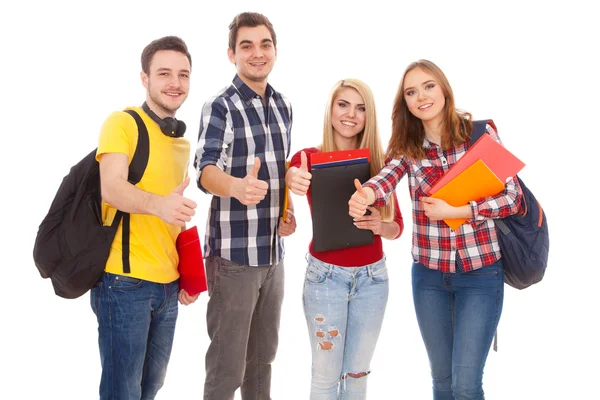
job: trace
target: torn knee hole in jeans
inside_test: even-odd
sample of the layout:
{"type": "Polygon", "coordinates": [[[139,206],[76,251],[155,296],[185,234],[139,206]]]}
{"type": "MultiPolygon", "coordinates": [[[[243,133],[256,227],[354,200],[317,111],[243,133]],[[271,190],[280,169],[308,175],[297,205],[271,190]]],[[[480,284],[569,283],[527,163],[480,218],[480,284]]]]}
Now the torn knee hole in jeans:
{"type": "Polygon", "coordinates": [[[335,338],[339,336],[339,330],[335,328],[333,328],[328,331],[327,332],[322,329],[317,330],[315,333],[315,335],[319,338],[324,338],[327,336],[329,336],[329,338],[335,338]]]}
{"type": "Polygon", "coordinates": [[[357,379],[368,375],[369,373],[370,375],[370,371],[366,371],[368,372],[352,373],[350,373],[350,372],[343,375],[342,379],[346,379],[349,377],[355,378],[357,379]]]}
{"type": "Polygon", "coordinates": [[[328,351],[333,349],[334,347],[334,346],[333,342],[329,341],[323,341],[318,343],[320,351],[321,350],[323,350],[328,351]]]}

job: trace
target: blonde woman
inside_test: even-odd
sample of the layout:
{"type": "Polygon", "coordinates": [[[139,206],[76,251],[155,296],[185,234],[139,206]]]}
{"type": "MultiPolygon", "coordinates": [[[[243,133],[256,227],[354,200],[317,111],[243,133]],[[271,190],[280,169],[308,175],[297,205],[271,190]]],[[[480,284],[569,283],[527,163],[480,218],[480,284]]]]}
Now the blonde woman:
{"type": "MultiPolygon", "coordinates": [[[[373,230],[374,244],[319,252],[314,250],[312,240],[309,247],[308,262],[303,294],[303,303],[312,349],[312,365],[311,400],[366,399],[367,376],[370,372],[370,364],[382,324],[388,296],[388,278],[381,238],[397,239],[403,231],[403,221],[395,194],[393,200],[381,207],[370,207],[371,214],[354,219],[357,228],[373,230]]],[[[364,148],[369,148],[371,156],[371,175],[376,175],[384,165],[384,154],[378,132],[374,99],[371,91],[365,83],[355,79],[348,79],[337,82],[332,91],[325,112],[322,145],[305,149],[293,155],[285,182],[293,193],[306,196],[311,208],[311,167],[308,156],[313,153],[364,148]]]]}

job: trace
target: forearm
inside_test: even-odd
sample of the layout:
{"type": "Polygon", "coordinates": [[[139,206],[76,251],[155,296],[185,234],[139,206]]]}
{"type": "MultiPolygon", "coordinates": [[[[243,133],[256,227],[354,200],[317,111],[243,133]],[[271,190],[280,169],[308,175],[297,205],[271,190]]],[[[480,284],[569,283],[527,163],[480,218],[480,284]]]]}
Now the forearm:
{"type": "Polygon", "coordinates": [[[473,218],[473,214],[472,209],[470,204],[468,204],[463,206],[457,207],[453,207],[452,214],[452,215],[448,217],[453,219],[460,218],[464,218],[471,219],[473,218]]]}
{"type": "Polygon", "coordinates": [[[381,231],[380,236],[383,238],[390,240],[397,238],[400,232],[400,228],[398,224],[394,221],[390,221],[392,222],[382,222],[381,225],[381,231]]]}
{"type": "Polygon", "coordinates": [[[226,173],[219,168],[213,165],[208,165],[202,169],[202,173],[200,178],[200,182],[203,187],[211,193],[220,197],[233,197],[233,186],[240,180],[226,173]]]}
{"type": "Polygon", "coordinates": [[[105,202],[121,211],[133,214],[141,214],[158,215],[158,205],[164,197],[144,191],[123,179],[117,179],[111,182],[105,182],[102,186],[102,198],[105,202]]]}

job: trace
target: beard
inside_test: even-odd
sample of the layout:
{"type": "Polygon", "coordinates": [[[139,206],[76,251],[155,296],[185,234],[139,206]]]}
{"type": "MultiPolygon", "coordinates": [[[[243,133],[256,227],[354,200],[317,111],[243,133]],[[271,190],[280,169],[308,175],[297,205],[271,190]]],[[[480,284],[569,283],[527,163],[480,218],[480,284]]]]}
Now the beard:
{"type": "Polygon", "coordinates": [[[168,103],[164,101],[161,95],[161,91],[153,91],[152,85],[148,81],[148,90],[149,96],[152,101],[160,109],[155,111],[159,111],[160,113],[170,115],[175,113],[180,107],[185,99],[185,97],[178,103],[168,103]]]}

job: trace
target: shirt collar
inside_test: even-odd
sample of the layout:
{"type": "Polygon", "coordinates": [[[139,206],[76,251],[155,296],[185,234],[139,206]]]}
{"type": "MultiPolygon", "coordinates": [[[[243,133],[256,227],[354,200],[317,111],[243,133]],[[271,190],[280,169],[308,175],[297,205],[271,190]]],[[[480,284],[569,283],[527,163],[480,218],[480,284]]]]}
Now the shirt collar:
{"type": "MultiPolygon", "coordinates": [[[[251,102],[255,98],[261,98],[260,96],[241,80],[241,78],[236,74],[232,82],[234,87],[237,89],[244,101],[251,102]]],[[[274,90],[271,85],[267,83],[265,94],[267,99],[271,97],[274,93],[274,90]]]]}

